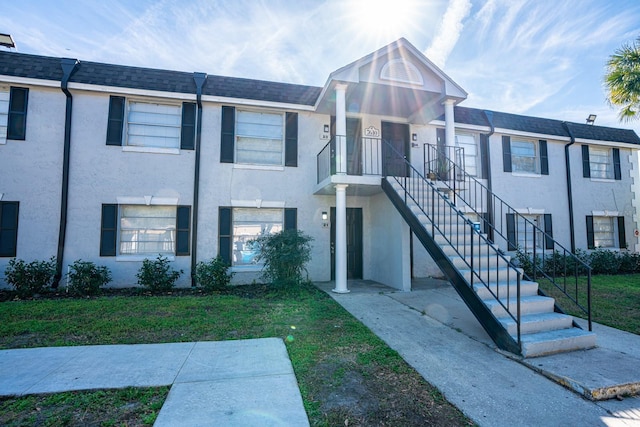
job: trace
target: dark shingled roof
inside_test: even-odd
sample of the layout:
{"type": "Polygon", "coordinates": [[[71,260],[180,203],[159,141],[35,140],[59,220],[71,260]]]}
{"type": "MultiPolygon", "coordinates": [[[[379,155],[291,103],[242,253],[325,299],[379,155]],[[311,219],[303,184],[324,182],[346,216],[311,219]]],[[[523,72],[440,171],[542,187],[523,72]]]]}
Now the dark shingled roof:
{"type": "MultiPolygon", "coordinates": [[[[485,114],[485,110],[489,114],[495,128],[566,137],[571,137],[562,123],[565,123],[575,138],[591,140],[640,144],[640,137],[632,130],[606,127],[569,122],[563,122],[558,120],[519,115],[501,112],[456,106],[454,110],[455,122],[460,123],[483,126],[490,126],[485,114]]],[[[444,122],[444,115],[438,118],[444,122]]]]}
{"type": "MultiPolygon", "coordinates": [[[[193,78],[193,73],[80,61],[80,66],[71,78],[71,82],[156,91],[194,94],[196,90],[193,78]]],[[[221,76],[209,75],[203,89],[204,95],[313,106],[320,94],[323,88],[317,87],[221,76]]],[[[489,127],[485,111],[490,114],[494,127],[511,130],[566,137],[570,136],[562,121],[456,106],[454,112],[456,122],[489,127]]],[[[59,81],[62,77],[61,59],[57,58],[4,51],[0,51],[0,75],[59,81]]],[[[630,130],[567,122],[566,124],[575,138],[603,141],[640,144],[640,139],[634,131],[630,130]]]]}
{"type": "MultiPolygon", "coordinates": [[[[196,89],[192,73],[80,61],[80,65],[71,78],[71,82],[157,91],[184,93],[195,93],[196,89]]],[[[317,87],[247,79],[209,75],[203,89],[203,94],[215,96],[306,105],[314,105],[322,89],[317,87]]],[[[59,81],[62,77],[61,59],[57,58],[0,51],[0,75],[59,81]]]]}

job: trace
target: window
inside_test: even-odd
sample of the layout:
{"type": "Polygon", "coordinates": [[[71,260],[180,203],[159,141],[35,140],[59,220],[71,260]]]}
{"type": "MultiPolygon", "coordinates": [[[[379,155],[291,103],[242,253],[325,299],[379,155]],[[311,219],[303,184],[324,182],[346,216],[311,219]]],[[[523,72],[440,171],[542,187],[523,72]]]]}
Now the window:
{"type": "Polygon", "coordinates": [[[477,176],[477,165],[478,151],[476,141],[474,135],[470,134],[455,134],[455,146],[463,149],[464,156],[460,159],[456,158],[456,164],[464,164],[464,169],[470,176],[477,176]]]}
{"type": "Polygon", "coordinates": [[[298,113],[282,113],[251,111],[236,111],[235,107],[223,106],[222,111],[221,140],[221,162],[253,165],[274,166],[297,166],[298,148],[297,150],[298,118],[298,113]]]}
{"type": "Polygon", "coordinates": [[[128,101],[123,97],[111,96],[110,99],[107,132],[107,145],[123,145],[131,147],[144,147],[164,149],[193,149],[195,136],[195,124],[196,116],[194,103],[172,104],[166,104],[138,101],[128,101]]]}
{"type": "Polygon", "coordinates": [[[190,206],[144,205],[120,205],[104,204],[102,211],[102,219],[100,256],[132,255],[151,255],[164,254],[189,255],[190,217],[190,206]]]}
{"type": "Polygon", "coordinates": [[[553,235],[551,214],[507,214],[506,218],[508,249],[510,251],[519,249],[528,252],[532,251],[534,247],[538,249],[553,249],[553,235]],[[551,238],[546,238],[545,234],[549,236],[551,238]]]}
{"type": "Polygon", "coordinates": [[[505,172],[511,172],[529,174],[549,175],[548,166],[547,141],[543,140],[536,141],[515,137],[505,136],[502,137],[503,155],[503,167],[505,172]]]}
{"type": "Polygon", "coordinates": [[[7,139],[14,140],[24,140],[26,135],[26,122],[28,98],[28,88],[23,88],[13,87],[9,88],[5,87],[0,87],[0,144],[5,144],[7,139]]]}
{"type": "Polygon", "coordinates": [[[253,265],[258,263],[255,258],[257,254],[256,250],[250,241],[255,238],[280,232],[283,228],[283,209],[277,209],[237,208],[233,208],[233,236],[232,240],[233,248],[232,266],[238,266],[253,265]]]}
{"type": "Polygon", "coordinates": [[[602,179],[621,180],[620,153],[618,148],[600,147],[594,146],[582,145],[583,172],[583,176],[589,178],[602,179]]]}
{"type": "Polygon", "coordinates": [[[219,255],[228,263],[233,266],[247,266],[258,265],[256,259],[256,249],[248,242],[258,237],[276,233],[286,229],[297,229],[297,208],[277,208],[219,207],[219,255]]]}
{"type": "Polygon", "coordinates": [[[589,249],[602,248],[626,248],[625,225],[623,216],[607,215],[586,216],[587,224],[587,240],[589,249]]]}
{"type": "Polygon", "coordinates": [[[0,201],[0,257],[15,257],[17,249],[18,214],[19,210],[19,202],[0,201]]]}

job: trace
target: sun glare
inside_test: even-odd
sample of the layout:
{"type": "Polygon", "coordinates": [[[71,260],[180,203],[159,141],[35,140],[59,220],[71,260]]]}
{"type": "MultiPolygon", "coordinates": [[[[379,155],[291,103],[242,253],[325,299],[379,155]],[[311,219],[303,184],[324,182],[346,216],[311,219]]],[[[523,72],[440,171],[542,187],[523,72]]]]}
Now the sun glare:
{"type": "Polygon", "coordinates": [[[350,15],[354,18],[354,22],[357,26],[359,30],[368,34],[375,34],[389,36],[397,36],[406,32],[417,12],[417,0],[352,0],[350,7],[350,15]]]}

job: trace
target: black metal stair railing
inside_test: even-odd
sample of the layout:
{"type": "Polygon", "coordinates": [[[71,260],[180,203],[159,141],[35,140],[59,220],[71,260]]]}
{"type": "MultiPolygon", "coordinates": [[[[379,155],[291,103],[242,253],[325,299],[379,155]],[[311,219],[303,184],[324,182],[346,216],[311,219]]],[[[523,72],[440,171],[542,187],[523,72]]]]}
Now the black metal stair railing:
{"type": "MultiPolygon", "coordinates": [[[[476,221],[487,235],[490,241],[507,252],[515,252],[521,267],[524,269],[524,278],[533,281],[544,279],[573,303],[577,311],[583,313],[588,321],[588,330],[592,331],[591,288],[591,268],[581,259],[553,238],[550,217],[532,210],[530,215],[519,212],[494,193],[475,177],[470,175],[457,163],[448,158],[441,148],[431,144],[425,144],[425,159],[437,159],[437,162],[425,163],[425,174],[435,178],[434,185],[450,193],[454,204],[463,209],[467,215],[471,214],[476,217],[476,221]],[[439,179],[436,172],[444,170],[449,171],[439,179]]],[[[556,303],[556,310],[563,311],[556,303]]]]}
{"type": "Polygon", "coordinates": [[[383,157],[388,163],[383,164],[383,188],[407,221],[415,234],[427,249],[488,333],[501,348],[514,352],[521,352],[521,328],[520,291],[521,273],[510,264],[509,259],[490,242],[485,234],[481,233],[476,224],[465,216],[446,194],[430,180],[426,179],[410,162],[391,145],[383,141],[383,157]],[[474,285],[486,288],[495,301],[502,307],[515,323],[517,327],[517,337],[515,341],[474,291],[474,285]],[[451,255],[457,263],[444,253],[443,246],[452,247],[455,253],[451,255]],[[402,188],[401,192],[388,188],[390,180],[396,182],[402,188]],[[396,205],[396,198],[400,199],[396,205]]]}

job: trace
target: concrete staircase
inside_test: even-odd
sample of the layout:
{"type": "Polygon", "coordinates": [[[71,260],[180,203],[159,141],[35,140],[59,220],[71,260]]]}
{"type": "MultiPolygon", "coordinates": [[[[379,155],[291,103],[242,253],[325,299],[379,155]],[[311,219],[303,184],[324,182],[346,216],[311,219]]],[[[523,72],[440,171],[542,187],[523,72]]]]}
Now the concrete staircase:
{"type": "MultiPolygon", "coordinates": [[[[388,181],[405,203],[406,213],[413,215],[441,250],[440,254],[430,254],[434,257],[445,255],[451,264],[464,279],[477,297],[517,344],[518,337],[517,311],[518,307],[518,276],[522,274],[521,270],[513,266],[509,257],[492,244],[481,238],[470,223],[465,214],[451,204],[448,197],[434,187],[427,190],[416,185],[406,185],[410,189],[419,187],[421,191],[413,191],[414,198],[407,197],[401,184],[394,177],[388,177],[388,181]],[[436,201],[431,207],[432,200],[436,201]],[[430,195],[430,191],[436,194],[430,195]]],[[[576,327],[571,316],[556,312],[554,299],[538,294],[538,283],[520,279],[520,350],[523,357],[533,357],[594,347],[597,343],[595,334],[576,327]]],[[[403,178],[405,183],[409,178],[403,178]]]]}

